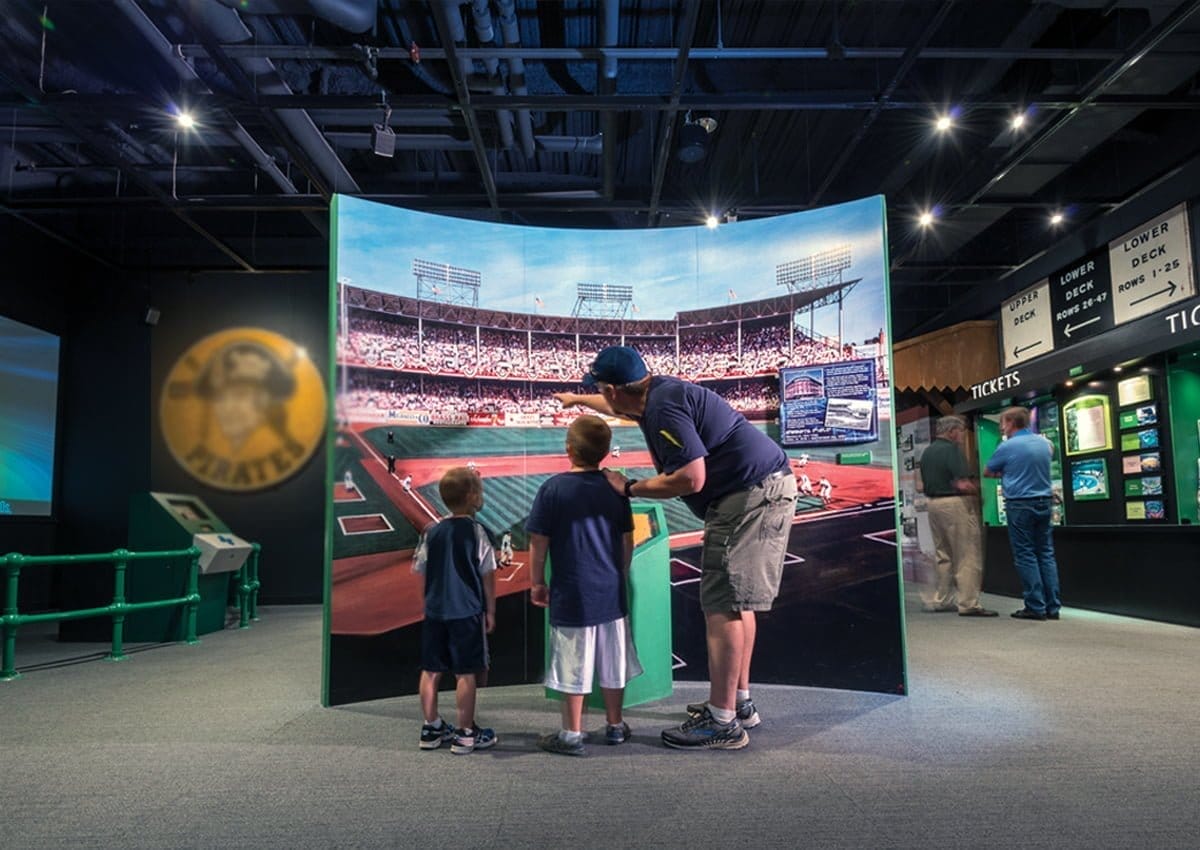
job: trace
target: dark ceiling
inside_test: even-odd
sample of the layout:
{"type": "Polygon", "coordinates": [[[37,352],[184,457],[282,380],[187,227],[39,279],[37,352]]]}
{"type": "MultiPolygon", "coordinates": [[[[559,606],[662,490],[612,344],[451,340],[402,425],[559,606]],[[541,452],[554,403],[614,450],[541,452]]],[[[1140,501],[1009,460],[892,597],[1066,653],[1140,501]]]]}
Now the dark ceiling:
{"type": "Polygon", "coordinates": [[[785,2],[781,0],[468,0],[7,0],[0,38],[0,210],[118,270],[182,267],[264,271],[319,267],[327,261],[328,200],[335,191],[413,208],[524,224],[632,228],[694,224],[710,213],[746,220],[883,193],[888,199],[895,335],[935,328],[946,307],[988,290],[1060,239],[1176,174],[1200,151],[1200,1],[785,2]],[[372,128],[386,119],[395,136],[393,156],[379,156],[372,128]],[[179,130],[171,111],[187,108],[197,127],[179,130]],[[946,110],[955,116],[952,130],[938,135],[932,124],[946,110]],[[925,230],[915,220],[932,206],[938,218],[925,230]],[[680,159],[685,141],[699,161],[680,159]],[[1018,111],[1027,118],[1019,130],[1009,124],[1018,111]]]}

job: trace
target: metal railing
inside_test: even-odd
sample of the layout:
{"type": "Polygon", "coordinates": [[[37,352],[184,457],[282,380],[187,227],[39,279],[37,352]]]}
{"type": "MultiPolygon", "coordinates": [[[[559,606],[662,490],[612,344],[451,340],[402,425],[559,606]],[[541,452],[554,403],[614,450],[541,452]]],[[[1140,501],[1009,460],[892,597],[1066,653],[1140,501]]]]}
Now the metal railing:
{"type": "MultiPolygon", "coordinates": [[[[24,625],[108,616],[112,617],[112,640],[107,660],[120,661],[127,657],[123,649],[125,618],[129,613],[184,606],[184,641],[189,645],[199,643],[196,633],[197,612],[201,601],[198,585],[200,550],[194,546],[186,549],[148,552],[132,552],[121,548],[110,553],[78,555],[29,556],[15,552],[0,557],[5,577],[4,603],[0,613],[0,632],[3,638],[0,653],[0,681],[16,680],[21,675],[15,668],[15,645],[18,628],[24,625]],[[114,585],[112,601],[107,606],[21,615],[18,610],[18,593],[20,572],[24,567],[55,565],[76,565],[112,563],[114,567],[114,585]],[[130,562],[179,558],[190,559],[184,596],[140,602],[127,602],[125,594],[126,571],[130,562]]],[[[258,620],[257,605],[259,588],[258,571],[260,544],[254,542],[247,562],[238,570],[236,586],[239,603],[239,628],[248,628],[250,620],[258,620]]]]}

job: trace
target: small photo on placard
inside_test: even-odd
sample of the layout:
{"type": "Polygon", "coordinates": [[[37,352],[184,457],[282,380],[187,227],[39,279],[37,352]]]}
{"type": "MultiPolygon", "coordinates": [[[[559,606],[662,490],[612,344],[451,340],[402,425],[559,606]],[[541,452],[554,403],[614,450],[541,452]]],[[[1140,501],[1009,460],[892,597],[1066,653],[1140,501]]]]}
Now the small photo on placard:
{"type": "Polygon", "coordinates": [[[1118,382],[1118,402],[1120,406],[1131,405],[1150,400],[1152,396],[1152,385],[1148,375],[1139,375],[1118,382]]]}
{"type": "Polygon", "coordinates": [[[1125,503],[1125,509],[1126,519],[1131,520],[1141,520],[1146,519],[1146,504],[1141,501],[1130,501],[1125,503]]]}
{"type": "Polygon", "coordinates": [[[1143,478],[1126,479],[1124,483],[1124,492],[1126,497],[1132,497],[1162,495],[1162,476],[1148,476],[1143,478]]]}
{"type": "Polygon", "coordinates": [[[1165,519],[1165,505],[1163,501],[1159,500],[1149,500],[1145,502],[1145,513],[1146,519],[1151,519],[1158,520],[1165,519]]]}
{"type": "Polygon", "coordinates": [[[1150,403],[1151,404],[1141,405],[1135,409],[1137,424],[1143,426],[1157,424],[1158,421],[1157,416],[1156,404],[1150,403]]]}
{"type": "Polygon", "coordinates": [[[1121,434],[1121,451],[1132,451],[1149,448],[1155,448],[1159,446],[1157,429],[1151,428],[1133,432],[1125,433],[1121,434]]]}
{"type": "Polygon", "coordinates": [[[1109,490],[1106,461],[1102,458],[1071,462],[1072,497],[1077,501],[1090,500],[1101,500],[1109,498],[1109,490]]]}
{"type": "Polygon", "coordinates": [[[1141,453],[1138,457],[1139,459],[1140,472],[1159,472],[1161,468],[1160,456],[1158,452],[1141,453]]]}

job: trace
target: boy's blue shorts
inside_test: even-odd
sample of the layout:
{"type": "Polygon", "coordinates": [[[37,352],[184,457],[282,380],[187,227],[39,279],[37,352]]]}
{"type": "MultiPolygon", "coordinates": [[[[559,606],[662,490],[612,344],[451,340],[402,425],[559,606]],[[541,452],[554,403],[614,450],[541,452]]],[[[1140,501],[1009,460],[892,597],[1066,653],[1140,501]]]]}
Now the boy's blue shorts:
{"type": "Polygon", "coordinates": [[[447,672],[455,674],[466,674],[488,669],[489,663],[484,615],[480,613],[471,617],[443,621],[430,619],[424,619],[422,631],[421,669],[431,672],[447,672]]]}

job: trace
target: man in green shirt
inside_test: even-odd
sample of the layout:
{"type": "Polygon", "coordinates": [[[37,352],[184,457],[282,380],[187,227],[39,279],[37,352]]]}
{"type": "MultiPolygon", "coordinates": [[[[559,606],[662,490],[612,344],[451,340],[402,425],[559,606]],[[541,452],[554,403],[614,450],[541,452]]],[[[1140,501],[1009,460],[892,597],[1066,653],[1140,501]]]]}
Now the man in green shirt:
{"type": "Polygon", "coordinates": [[[965,421],[959,416],[946,416],[937,420],[934,440],[921,456],[920,467],[923,489],[927,501],[927,514],[936,549],[936,584],[934,594],[927,604],[929,611],[957,611],[961,617],[994,617],[998,614],[979,605],[982,576],[980,522],[974,496],[979,488],[971,478],[961,446],[966,430],[965,421]]]}

